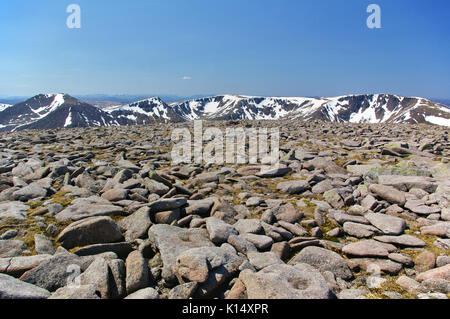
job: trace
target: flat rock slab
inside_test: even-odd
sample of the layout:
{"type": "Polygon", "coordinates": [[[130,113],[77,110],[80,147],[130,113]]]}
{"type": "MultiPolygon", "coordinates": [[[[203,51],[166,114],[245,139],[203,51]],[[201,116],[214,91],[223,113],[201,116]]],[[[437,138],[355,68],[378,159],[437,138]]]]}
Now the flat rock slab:
{"type": "Polygon", "coordinates": [[[405,194],[402,192],[393,187],[389,186],[376,184],[372,184],[369,188],[371,192],[376,194],[380,197],[392,204],[397,204],[401,206],[405,205],[406,199],[405,194]]]}
{"type": "Polygon", "coordinates": [[[335,213],[330,216],[340,224],[343,225],[347,222],[351,222],[361,224],[370,225],[370,223],[367,219],[362,216],[358,216],[344,213],[338,212],[335,213]]]}
{"type": "Polygon", "coordinates": [[[250,233],[255,234],[259,234],[263,232],[263,229],[261,220],[255,219],[239,219],[233,226],[239,233],[240,234],[250,233]]]}
{"type": "Polygon", "coordinates": [[[68,283],[68,278],[74,274],[74,271],[78,270],[81,272],[85,271],[93,260],[91,257],[81,257],[71,254],[58,254],[49,259],[44,261],[34,268],[24,273],[20,278],[23,281],[40,287],[52,292],[67,285],[68,283]]]}
{"type": "Polygon", "coordinates": [[[21,276],[23,273],[36,267],[46,260],[50,259],[53,255],[45,255],[23,256],[8,258],[0,258],[0,273],[5,273],[12,276],[17,277],[21,276]]]}
{"type": "Polygon", "coordinates": [[[374,237],[375,240],[386,243],[400,246],[405,247],[425,247],[426,243],[420,239],[414,236],[410,235],[403,235],[399,236],[378,236],[374,237]]]}
{"type": "Polygon", "coordinates": [[[13,195],[13,199],[19,201],[26,202],[32,199],[38,198],[42,198],[47,196],[47,190],[38,184],[34,183],[14,192],[13,195]]]}
{"type": "Polygon", "coordinates": [[[380,230],[374,226],[361,224],[350,222],[346,222],[343,226],[344,232],[351,236],[353,236],[359,238],[369,238],[376,234],[380,233],[380,230]]]}
{"type": "Polygon", "coordinates": [[[363,270],[371,274],[376,275],[386,274],[391,275],[397,275],[403,268],[402,264],[393,261],[388,259],[384,259],[362,258],[354,258],[349,260],[350,262],[359,266],[363,270]]]}
{"type": "Polygon", "coordinates": [[[8,275],[0,274],[0,299],[46,299],[50,296],[50,292],[47,290],[28,283],[22,281],[8,275]]]}
{"type": "Polygon", "coordinates": [[[27,249],[26,245],[23,241],[19,240],[15,240],[9,239],[11,240],[0,240],[0,258],[11,257],[20,256],[25,249],[27,249]]]}
{"type": "Polygon", "coordinates": [[[208,199],[196,200],[188,200],[187,202],[188,206],[185,210],[187,215],[194,215],[205,216],[209,215],[210,212],[213,205],[216,200],[216,198],[206,198],[208,199]]]}
{"type": "Polygon", "coordinates": [[[425,205],[425,202],[421,200],[408,200],[405,205],[405,207],[414,213],[418,214],[419,215],[429,215],[441,212],[441,208],[437,206],[429,206],[425,205]]]}
{"type": "Polygon", "coordinates": [[[401,191],[406,192],[414,188],[418,188],[424,190],[429,193],[434,193],[438,186],[433,178],[418,176],[409,176],[387,175],[381,175],[378,179],[378,183],[384,185],[392,186],[401,191]]]}
{"type": "Polygon", "coordinates": [[[283,262],[275,253],[271,252],[260,253],[258,252],[249,252],[247,255],[248,258],[250,263],[254,266],[256,270],[260,270],[269,266],[277,264],[283,264],[283,262]]]}
{"type": "Polygon", "coordinates": [[[432,235],[440,237],[444,237],[450,238],[450,222],[440,222],[433,225],[421,227],[421,234],[424,235],[432,235]]]}
{"type": "Polygon", "coordinates": [[[372,213],[367,213],[364,217],[374,226],[381,230],[384,234],[389,235],[399,235],[403,233],[406,228],[406,222],[401,218],[389,215],[384,214],[372,213]]]}
{"type": "Polygon", "coordinates": [[[246,270],[241,272],[239,278],[245,287],[246,293],[249,299],[330,299],[335,298],[324,277],[313,267],[309,265],[299,263],[294,266],[282,264],[278,264],[267,267],[256,273],[246,270]]]}
{"type": "Polygon", "coordinates": [[[342,252],[348,255],[353,256],[366,257],[370,257],[387,258],[390,253],[397,251],[396,247],[392,245],[379,242],[372,240],[365,240],[353,243],[347,245],[342,248],[342,252]]]}
{"type": "Polygon", "coordinates": [[[287,167],[279,167],[281,168],[276,168],[266,169],[262,168],[261,172],[257,173],[256,176],[263,178],[270,178],[281,177],[291,172],[292,170],[291,168],[287,167]]]}
{"type": "Polygon", "coordinates": [[[84,300],[97,299],[101,299],[98,291],[96,286],[91,284],[85,285],[72,285],[65,287],[59,289],[53,293],[51,295],[48,299],[67,300],[75,300],[79,299],[84,300]]]}
{"type": "Polygon", "coordinates": [[[152,203],[149,207],[151,213],[165,212],[177,209],[187,205],[187,199],[183,198],[171,198],[167,199],[162,199],[152,203]]]}
{"type": "Polygon", "coordinates": [[[11,219],[12,220],[22,221],[26,220],[27,216],[27,211],[31,208],[21,202],[8,202],[6,203],[1,203],[0,206],[0,221],[11,219]]]}
{"type": "Polygon", "coordinates": [[[443,279],[449,281],[450,281],[450,264],[447,264],[447,265],[424,272],[418,275],[416,279],[420,282],[430,279],[443,279]]]}
{"type": "Polygon", "coordinates": [[[293,194],[299,194],[303,193],[309,189],[310,187],[307,181],[301,180],[297,180],[299,181],[294,181],[282,182],[277,185],[277,189],[280,191],[284,193],[293,194]]]}
{"type": "Polygon", "coordinates": [[[146,288],[139,290],[127,296],[125,299],[144,300],[157,300],[159,299],[159,295],[157,291],[153,288],[146,288]]]}
{"type": "Polygon", "coordinates": [[[63,230],[56,239],[58,240],[64,248],[69,249],[76,247],[80,247],[93,244],[98,244],[118,242],[123,240],[123,236],[117,224],[109,217],[102,216],[100,217],[95,217],[83,219],[73,223],[63,230]]]}
{"type": "Polygon", "coordinates": [[[272,238],[268,236],[264,235],[260,235],[248,233],[245,233],[240,235],[243,238],[255,245],[258,250],[266,250],[270,249],[270,248],[274,242],[272,238]]]}
{"type": "Polygon", "coordinates": [[[290,261],[289,260],[289,264],[294,265],[298,263],[303,263],[308,264],[316,268],[322,272],[326,271],[330,271],[336,276],[345,280],[349,280],[353,278],[353,275],[351,271],[343,257],[336,253],[330,250],[318,247],[311,246],[305,248],[290,261]]]}
{"type": "Polygon", "coordinates": [[[173,226],[158,224],[160,225],[153,225],[149,230],[149,238],[160,252],[163,263],[162,277],[167,280],[174,281],[175,277],[172,269],[176,262],[177,257],[183,252],[192,248],[205,247],[211,247],[215,245],[209,240],[209,235],[205,229],[184,229],[173,226]]]}
{"type": "Polygon", "coordinates": [[[121,215],[123,212],[123,208],[118,206],[111,205],[93,204],[82,204],[80,205],[76,204],[68,207],[56,215],[55,217],[57,221],[64,222],[76,221],[87,218],[92,217],[100,216],[121,215]]]}

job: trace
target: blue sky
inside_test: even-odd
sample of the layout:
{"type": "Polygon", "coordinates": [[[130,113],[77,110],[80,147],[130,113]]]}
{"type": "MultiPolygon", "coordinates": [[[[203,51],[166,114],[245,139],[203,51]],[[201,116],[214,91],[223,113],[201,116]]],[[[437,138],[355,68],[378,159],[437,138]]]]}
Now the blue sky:
{"type": "Polygon", "coordinates": [[[275,96],[333,96],[354,93],[388,93],[439,98],[450,98],[450,0],[270,0],[68,0],[1,0],[0,5],[0,37],[2,44],[0,51],[0,96],[31,95],[46,92],[66,92],[72,94],[170,94],[182,96],[201,94],[239,94],[275,96]],[[381,6],[382,13],[382,29],[372,30],[366,27],[366,7],[373,2],[381,6]],[[69,29],[66,25],[66,6],[75,2],[81,6],[82,29],[69,29]]]}

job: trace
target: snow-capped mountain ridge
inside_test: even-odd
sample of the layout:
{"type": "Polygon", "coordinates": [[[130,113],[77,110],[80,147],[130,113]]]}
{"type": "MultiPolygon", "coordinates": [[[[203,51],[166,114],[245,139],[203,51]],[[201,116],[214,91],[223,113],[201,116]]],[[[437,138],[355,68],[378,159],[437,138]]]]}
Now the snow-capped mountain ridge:
{"type": "Polygon", "coordinates": [[[158,97],[152,97],[124,105],[110,107],[104,110],[76,99],[67,94],[40,94],[19,104],[0,106],[0,131],[11,131],[27,129],[46,129],[97,126],[142,125],[158,122],[167,123],[189,121],[201,119],[214,120],[282,120],[297,119],[309,121],[315,120],[356,123],[426,123],[446,126],[450,126],[450,108],[423,98],[384,94],[349,95],[329,98],[293,97],[267,97],[236,95],[221,95],[196,99],[169,105],[158,97]]]}
{"type": "Polygon", "coordinates": [[[337,122],[368,123],[402,122],[415,123],[427,122],[425,117],[433,114],[438,108],[443,112],[438,116],[448,119],[449,109],[444,106],[422,98],[413,98],[396,95],[382,94],[374,94],[370,95],[351,95],[327,98],[287,97],[257,97],[234,95],[223,95],[183,102],[172,106],[185,120],[206,119],[247,120],[303,119],[307,120],[316,119],[337,122]]]}
{"type": "Polygon", "coordinates": [[[118,120],[121,125],[146,124],[153,122],[178,122],[184,120],[176,114],[173,109],[158,97],[152,97],[124,105],[104,109],[105,111],[118,120]]]}

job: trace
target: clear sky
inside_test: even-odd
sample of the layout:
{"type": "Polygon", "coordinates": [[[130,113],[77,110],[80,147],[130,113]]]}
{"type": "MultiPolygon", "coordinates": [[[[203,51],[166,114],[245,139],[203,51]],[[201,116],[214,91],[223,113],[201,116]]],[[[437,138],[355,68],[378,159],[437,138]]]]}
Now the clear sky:
{"type": "Polygon", "coordinates": [[[334,96],[355,93],[388,93],[439,98],[450,98],[450,0],[174,0],[1,0],[0,5],[0,95],[30,95],[49,92],[63,92],[71,94],[171,94],[175,95],[216,94],[238,94],[276,96],[334,96]],[[381,6],[382,29],[370,29],[366,27],[367,7],[372,2],[381,6]],[[81,29],[68,29],[66,8],[71,2],[81,6],[81,29]]]}

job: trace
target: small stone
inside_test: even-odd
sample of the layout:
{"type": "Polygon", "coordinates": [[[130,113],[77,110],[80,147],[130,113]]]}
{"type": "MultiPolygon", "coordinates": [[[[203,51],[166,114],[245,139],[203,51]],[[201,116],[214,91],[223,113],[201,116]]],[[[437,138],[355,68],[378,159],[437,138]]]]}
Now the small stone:
{"type": "Polygon", "coordinates": [[[53,293],[48,299],[67,300],[73,300],[80,299],[84,300],[95,299],[100,299],[100,293],[97,289],[95,285],[68,285],[70,286],[60,288],[53,293]]]}
{"type": "Polygon", "coordinates": [[[366,225],[350,222],[346,222],[343,228],[344,232],[352,236],[359,238],[369,238],[373,236],[375,234],[379,232],[380,231],[376,228],[370,225],[366,225]]]}
{"type": "Polygon", "coordinates": [[[238,251],[244,254],[247,254],[248,252],[257,251],[257,249],[255,245],[249,241],[240,236],[232,235],[230,235],[227,242],[231,245],[238,251]]]}
{"type": "Polygon", "coordinates": [[[401,218],[393,216],[383,214],[367,213],[364,217],[374,226],[381,230],[384,234],[389,235],[401,235],[406,228],[406,222],[401,218]]]}
{"type": "Polygon", "coordinates": [[[345,254],[353,256],[370,257],[381,257],[383,258],[388,257],[389,254],[398,250],[393,246],[389,244],[385,244],[372,240],[365,240],[349,244],[343,247],[342,250],[345,254]]]}
{"type": "Polygon", "coordinates": [[[436,265],[438,267],[442,267],[448,264],[450,264],[450,256],[439,256],[438,258],[437,256],[436,265]]]}
{"type": "Polygon", "coordinates": [[[343,200],[339,193],[336,189],[333,189],[328,191],[323,194],[324,200],[329,203],[332,207],[336,209],[340,209],[344,207],[345,205],[343,200]]]}
{"type": "Polygon", "coordinates": [[[142,207],[131,215],[121,220],[118,224],[121,230],[125,232],[125,240],[128,242],[132,242],[137,239],[146,237],[148,233],[148,229],[151,227],[152,223],[150,217],[150,209],[147,207],[142,207]]]}
{"type": "Polygon", "coordinates": [[[27,211],[28,211],[30,207],[20,202],[8,202],[6,203],[0,203],[0,221],[4,220],[9,219],[20,221],[22,221],[26,220],[27,216],[27,211]]]}
{"type": "Polygon", "coordinates": [[[247,255],[251,264],[255,267],[256,270],[260,270],[266,267],[276,264],[282,264],[283,262],[275,253],[271,252],[260,253],[258,252],[249,252],[247,255]]]}
{"type": "Polygon", "coordinates": [[[139,251],[132,251],[128,256],[126,260],[126,290],[128,295],[137,291],[141,289],[146,288],[150,285],[150,272],[146,262],[142,255],[139,251]]]}
{"type": "Polygon", "coordinates": [[[35,243],[35,249],[38,254],[46,254],[53,255],[55,251],[54,250],[53,244],[51,240],[50,240],[45,236],[40,234],[36,234],[34,237],[35,243]]]}
{"type": "Polygon", "coordinates": [[[129,191],[130,190],[122,189],[112,189],[103,193],[101,197],[112,202],[114,202],[127,199],[127,198],[129,191]]]}
{"type": "Polygon", "coordinates": [[[198,283],[196,282],[190,282],[185,284],[179,285],[175,287],[169,292],[168,299],[180,299],[185,300],[191,298],[195,293],[198,287],[198,283]]]}
{"type": "Polygon", "coordinates": [[[13,193],[13,199],[19,201],[26,202],[33,199],[46,197],[47,195],[47,190],[38,184],[37,183],[33,183],[13,193]]]}
{"type": "Polygon", "coordinates": [[[388,257],[389,259],[395,262],[402,264],[407,267],[413,267],[414,265],[414,263],[411,257],[405,254],[396,253],[392,253],[388,255],[388,257]]]}
{"type": "Polygon", "coordinates": [[[418,238],[414,236],[410,235],[403,235],[399,236],[378,236],[374,237],[375,240],[386,243],[397,245],[403,247],[425,247],[426,243],[418,238]]]}
{"type": "Polygon", "coordinates": [[[450,264],[447,264],[447,265],[420,273],[417,277],[417,281],[421,282],[430,279],[443,279],[449,281],[450,281],[450,264]]]}
{"type": "Polygon", "coordinates": [[[180,219],[181,215],[180,209],[173,209],[173,210],[158,212],[154,214],[154,219],[155,223],[160,224],[167,224],[169,225],[176,221],[180,219]]]}
{"type": "Polygon", "coordinates": [[[431,252],[426,250],[421,253],[415,258],[415,267],[416,271],[420,272],[424,272],[432,269],[435,268],[436,264],[436,258],[434,254],[431,252]]]}
{"type": "Polygon", "coordinates": [[[419,293],[421,290],[420,283],[415,280],[409,277],[405,276],[401,276],[396,280],[396,284],[398,285],[410,293],[415,294],[419,293]]]}
{"type": "Polygon", "coordinates": [[[5,232],[0,236],[0,240],[8,240],[13,238],[17,236],[18,232],[18,231],[14,229],[15,230],[9,230],[5,232]]]}
{"type": "Polygon", "coordinates": [[[25,243],[23,241],[19,240],[0,240],[0,258],[20,256],[22,253],[27,247],[25,243]]]}
{"type": "Polygon", "coordinates": [[[255,234],[260,234],[263,230],[262,224],[260,220],[256,219],[239,219],[233,226],[239,233],[240,234],[250,233],[255,234]]]}
{"type": "Polygon", "coordinates": [[[406,203],[406,199],[404,193],[392,187],[384,185],[373,184],[368,188],[371,192],[376,194],[387,201],[392,204],[397,204],[401,206],[402,206],[406,203]]]}
{"type": "Polygon", "coordinates": [[[142,299],[153,300],[157,300],[159,299],[159,295],[157,291],[153,288],[143,288],[145,289],[141,289],[133,293],[128,295],[125,299],[138,299],[136,300],[142,299]]]}
{"type": "Polygon", "coordinates": [[[229,235],[237,235],[238,233],[235,227],[228,224],[221,220],[214,217],[210,217],[206,219],[206,225],[211,241],[216,244],[220,244],[227,242],[229,235]]]}
{"type": "Polygon", "coordinates": [[[282,192],[284,193],[293,194],[299,194],[303,193],[309,189],[310,188],[309,183],[303,180],[297,180],[299,181],[294,181],[282,182],[277,185],[277,189],[282,192]]]}
{"type": "Polygon", "coordinates": [[[273,239],[267,236],[263,235],[259,235],[247,233],[239,235],[241,236],[245,239],[254,244],[258,250],[264,251],[265,250],[270,249],[270,248],[274,242],[273,239]]]}
{"type": "Polygon", "coordinates": [[[290,252],[290,247],[288,243],[286,242],[277,242],[279,243],[274,243],[271,248],[271,252],[272,252],[276,255],[282,260],[286,260],[289,256],[290,252]]]}

